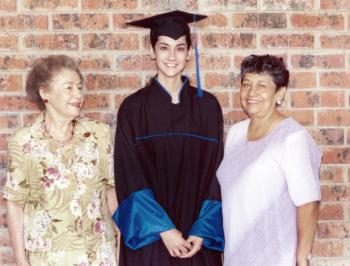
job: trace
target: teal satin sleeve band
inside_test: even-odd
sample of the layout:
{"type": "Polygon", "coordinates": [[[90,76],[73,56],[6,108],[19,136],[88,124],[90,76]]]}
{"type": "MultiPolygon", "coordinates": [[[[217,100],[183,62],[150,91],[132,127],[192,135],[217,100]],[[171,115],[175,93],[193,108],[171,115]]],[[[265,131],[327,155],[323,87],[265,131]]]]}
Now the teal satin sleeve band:
{"type": "Polygon", "coordinates": [[[153,193],[151,189],[144,189],[133,193],[124,200],[119,206],[113,216],[114,221],[120,230],[126,246],[133,250],[135,250],[152,243],[160,239],[160,233],[174,228],[176,228],[164,210],[156,201],[153,193]]]}
{"type": "Polygon", "coordinates": [[[202,204],[201,210],[200,211],[199,218],[195,221],[189,234],[190,235],[202,237],[204,239],[203,244],[206,248],[220,251],[224,251],[224,237],[222,215],[222,207],[220,201],[212,200],[205,200],[202,204]]]}

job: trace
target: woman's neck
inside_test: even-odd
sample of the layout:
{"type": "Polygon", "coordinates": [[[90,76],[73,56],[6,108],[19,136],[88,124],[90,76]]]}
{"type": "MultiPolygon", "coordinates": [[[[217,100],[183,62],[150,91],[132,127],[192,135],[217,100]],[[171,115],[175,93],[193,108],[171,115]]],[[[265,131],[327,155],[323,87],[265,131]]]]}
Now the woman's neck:
{"type": "Polygon", "coordinates": [[[248,140],[257,140],[262,138],[269,134],[276,125],[281,121],[286,118],[285,116],[277,111],[275,111],[268,115],[263,117],[251,117],[251,119],[248,130],[248,140]]]}
{"type": "Polygon", "coordinates": [[[68,139],[72,137],[73,127],[73,118],[70,118],[59,116],[48,111],[46,111],[45,116],[45,125],[48,132],[53,139],[60,141],[68,139]]]}
{"type": "Polygon", "coordinates": [[[179,103],[179,95],[181,88],[182,90],[183,83],[181,79],[181,76],[179,76],[172,78],[168,78],[161,75],[158,75],[157,80],[161,83],[164,88],[170,95],[172,99],[172,103],[179,103]]]}

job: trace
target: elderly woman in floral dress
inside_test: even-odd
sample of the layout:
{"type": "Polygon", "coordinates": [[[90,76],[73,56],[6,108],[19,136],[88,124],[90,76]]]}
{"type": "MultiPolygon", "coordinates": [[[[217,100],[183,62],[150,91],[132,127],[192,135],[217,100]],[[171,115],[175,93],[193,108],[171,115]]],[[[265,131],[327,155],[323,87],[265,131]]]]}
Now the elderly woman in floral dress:
{"type": "Polygon", "coordinates": [[[27,94],[38,106],[43,111],[31,126],[18,130],[8,143],[8,156],[7,181],[3,191],[6,201],[8,225],[17,265],[80,265],[116,265],[115,248],[115,233],[111,215],[115,210],[117,205],[114,184],[111,141],[109,126],[79,117],[84,98],[82,88],[83,78],[75,61],[69,57],[61,55],[47,57],[36,62],[28,76],[26,87],[27,94]]]}

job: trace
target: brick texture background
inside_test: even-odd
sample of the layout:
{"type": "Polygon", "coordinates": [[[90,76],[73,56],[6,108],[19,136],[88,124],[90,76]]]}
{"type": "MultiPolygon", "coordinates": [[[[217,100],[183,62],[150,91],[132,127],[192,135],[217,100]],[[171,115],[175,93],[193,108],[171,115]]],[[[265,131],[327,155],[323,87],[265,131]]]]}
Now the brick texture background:
{"type": "MultiPolygon", "coordinates": [[[[149,77],[154,74],[155,66],[148,54],[147,31],[134,28],[125,28],[125,22],[162,11],[172,9],[192,10],[207,14],[210,18],[198,24],[198,41],[201,53],[200,61],[203,87],[216,95],[223,108],[226,128],[245,117],[240,107],[238,98],[239,66],[244,56],[254,53],[264,54],[269,53],[285,58],[291,74],[290,86],[282,107],[285,113],[293,117],[308,128],[324,152],[323,163],[321,168],[322,200],[319,225],[313,252],[313,266],[337,266],[350,265],[350,92],[350,0],[189,0],[185,1],[171,0],[0,0],[0,187],[4,182],[7,139],[17,129],[32,122],[39,111],[25,98],[24,85],[28,70],[36,58],[51,54],[66,54],[77,58],[86,80],[85,90],[87,94],[84,109],[85,115],[108,122],[114,127],[118,108],[125,97],[145,84],[149,77]]],[[[14,265],[13,254],[7,229],[4,202],[0,198],[0,265],[14,265]]],[[[194,65],[193,60],[185,72],[194,78],[194,65]]]]}

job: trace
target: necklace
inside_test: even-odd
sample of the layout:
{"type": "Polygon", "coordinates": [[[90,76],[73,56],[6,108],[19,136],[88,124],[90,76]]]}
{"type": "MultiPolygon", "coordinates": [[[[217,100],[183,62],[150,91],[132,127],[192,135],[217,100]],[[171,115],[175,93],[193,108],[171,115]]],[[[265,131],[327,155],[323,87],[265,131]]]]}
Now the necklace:
{"type": "Polygon", "coordinates": [[[73,121],[72,119],[72,129],[69,137],[65,139],[61,140],[58,139],[53,136],[50,132],[46,124],[46,122],[44,118],[44,124],[45,130],[49,136],[54,142],[60,146],[62,146],[69,142],[73,139],[74,135],[74,131],[76,122],[75,118],[73,121]]]}

